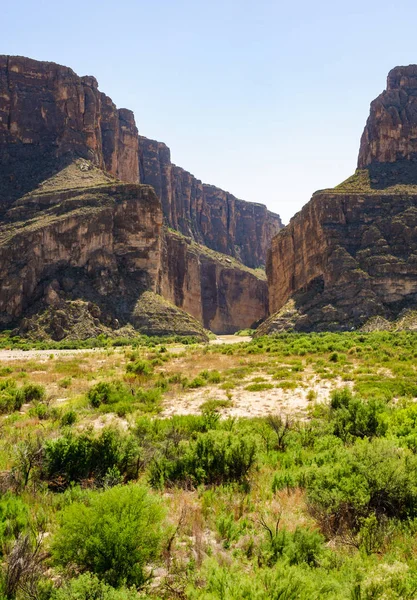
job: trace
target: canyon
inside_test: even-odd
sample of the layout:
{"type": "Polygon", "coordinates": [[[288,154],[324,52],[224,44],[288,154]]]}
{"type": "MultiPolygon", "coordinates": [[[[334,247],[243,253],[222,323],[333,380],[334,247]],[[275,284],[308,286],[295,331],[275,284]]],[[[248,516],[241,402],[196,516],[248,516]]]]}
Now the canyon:
{"type": "Polygon", "coordinates": [[[126,109],[117,109],[111,99],[100,91],[95,77],[78,77],[70,68],[22,57],[0,56],[0,327],[15,328],[24,333],[39,330],[57,340],[73,335],[83,336],[122,329],[128,325],[145,333],[180,333],[205,337],[203,327],[218,333],[231,333],[257,324],[268,315],[268,287],[262,267],[266,261],[267,249],[273,236],[282,226],[280,218],[261,204],[245,202],[218,188],[204,184],[186,171],[172,164],[167,146],[139,136],[133,113],[126,109]],[[90,325],[83,331],[83,322],[90,325]]]}

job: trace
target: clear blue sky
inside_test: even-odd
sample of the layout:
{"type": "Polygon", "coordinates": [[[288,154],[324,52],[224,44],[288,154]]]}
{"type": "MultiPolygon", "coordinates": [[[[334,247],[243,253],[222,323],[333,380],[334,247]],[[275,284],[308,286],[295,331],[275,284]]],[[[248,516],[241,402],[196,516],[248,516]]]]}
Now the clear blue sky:
{"type": "Polygon", "coordinates": [[[217,185],[244,199],[261,202],[281,214],[285,222],[308,201],[313,191],[339,183],[354,171],[361,133],[367,117],[370,101],[384,89],[388,70],[399,64],[417,63],[417,2],[408,0],[393,3],[386,0],[316,1],[151,0],[75,0],[63,3],[56,0],[15,0],[2,5],[2,26],[0,53],[23,55],[71,66],[79,75],[95,75],[101,88],[120,106],[133,109],[141,134],[166,142],[170,146],[173,161],[206,182],[217,185]]]}

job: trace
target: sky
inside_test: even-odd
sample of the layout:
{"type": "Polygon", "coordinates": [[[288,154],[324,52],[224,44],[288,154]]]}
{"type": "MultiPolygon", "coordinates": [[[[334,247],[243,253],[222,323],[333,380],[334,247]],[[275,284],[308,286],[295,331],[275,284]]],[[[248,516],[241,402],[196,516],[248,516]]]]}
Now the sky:
{"type": "Polygon", "coordinates": [[[166,143],[171,149],[172,161],[205,182],[218,186],[245,200],[263,203],[280,214],[285,223],[308,201],[315,190],[335,186],[354,172],[361,136],[372,100],[385,88],[388,71],[395,66],[417,63],[417,2],[405,0],[394,3],[384,0],[317,1],[223,0],[87,0],[62,3],[56,0],[14,0],[2,6],[1,54],[20,55],[70,66],[79,75],[93,75],[99,80],[99,86],[118,106],[133,109],[140,134],[166,143]]]}

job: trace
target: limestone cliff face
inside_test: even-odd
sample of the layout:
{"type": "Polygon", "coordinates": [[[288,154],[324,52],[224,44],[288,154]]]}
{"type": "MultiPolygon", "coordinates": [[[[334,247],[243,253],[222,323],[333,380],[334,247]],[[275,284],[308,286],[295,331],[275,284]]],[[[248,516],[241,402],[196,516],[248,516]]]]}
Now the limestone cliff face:
{"type": "Polygon", "coordinates": [[[233,333],[239,330],[256,326],[268,314],[268,291],[266,279],[261,274],[243,266],[235,260],[210,251],[206,248],[179,234],[171,231],[166,231],[165,238],[161,284],[161,294],[203,323],[204,327],[216,333],[233,333]]]}
{"type": "Polygon", "coordinates": [[[97,303],[108,317],[110,323],[116,318],[125,323],[130,322],[134,305],[141,293],[146,290],[157,291],[160,270],[162,213],[159,202],[151,187],[116,183],[91,188],[61,191],[49,191],[25,197],[7,213],[7,221],[0,226],[0,323],[4,326],[17,323],[26,312],[36,308],[36,302],[48,305],[67,299],[81,299],[97,303]]]}
{"type": "Polygon", "coordinates": [[[417,160],[417,64],[404,67],[397,67],[389,72],[387,80],[387,89],[380,94],[371,104],[370,115],[368,119],[362,136],[358,161],[358,168],[364,168],[373,163],[393,163],[402,159],[411,160],[417,160]]]}
{"type": "Polygon", "coordinates": [[[138,139],[133,113],[124,109],[118,110],[110,99],[99,91],[95,77],[78,77],[71,69],[53,63],[41,62],[22,57],[0,56],[0,159],[1,163],[0,184],[2,192],[0,210],[7,208],[13,200],[33,189],[42,181],[75,157],[84,157],[125,182],[139,182],[138,163],[138,139]]]}
{"type": "MultiPolygon", "coordinates": [[[[184,170],[171,164],[169,151],[165,145],[139,138],[132,111],[117,109],[111,99],[99,91],[94,77],[79,77],[67,67],[20,57],[0,56],[0,327],[8,327],[48,306],[71,312],[73,321],[86,310],[78,305],[65,308],[62,302],[89,302],[98,306],[105,321],[125,323],[155,323],[159,309],[175,314],[157,302],[153,317],[139,318],[147,297],[143,292],[160,293],[217,332],[232,332],[252,325],[266,316],[268,309],[266,281],[235,259],[209,253],[211,248],[254,266],[264,263],[268,243],[281,224],[278,216],[268,212],[265,206],[242,201],[215,187],[204,185],[184,170]],[[181,235],[165,234],[162,228],[163,217],[167,224],[193,238],[185,242],[181,235]],[[139,296],[144,299],[136,310],[139,296]]],[[[191,332],[196,323],[189,322],[191,332]]]]}
{"type": "Polygon", "coordinates": [[[254,268],[265,264],[267,249],[273,236],[283,227],[279,216],[267,210],[266,206],[237,199],[233,195],[214,186],[204,184],[187,171],[171,163],[170,150],[165,144],[139,136],[140,150],[140,181],[153,186],[162,203],[166,223],[171,227],[216,251],[235,257],[248,266],[254,268]]]}
{"type": "Polygon", "coordinates": [[[275,313],[263,328],[263,332],[285,329],[289,326],[299,330],[335,330],[356,328],[364,324],[372,316],[381,315],[389,319],[396,318],[402,310],[417,306],[417,194],[415,160],[417,124],[417,66],[396,68],[388,75],[388,89],[371,104],[371,113],[362,138],[359,159],[360,169],[350,178],[332,190],[319,191],[273,240],[267,263],[271,313],[275,313]]]}

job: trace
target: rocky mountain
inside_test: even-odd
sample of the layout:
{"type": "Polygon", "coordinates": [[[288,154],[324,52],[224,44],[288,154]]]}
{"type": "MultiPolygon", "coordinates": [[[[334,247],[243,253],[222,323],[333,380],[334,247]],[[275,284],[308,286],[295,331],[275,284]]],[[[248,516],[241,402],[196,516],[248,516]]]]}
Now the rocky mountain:
{"type": "Polygon", "coordinates": [[[168,161],[173,194],[168,215],[167,196],[151,175],[143,138],[139,138],[133,114],[125,109],[117,109],[109,97],[98,90],[97,81],[92,77],[79,77],[69,68],[24,58],[3,56],[0,62],[0,328],[20,327],[20,331],[37,332],[59,339],[75,334],[84,336],[131,326],[147,333],[179,333],[205,335],[201,325],[219,333],[227,333],[248,327],[265,318],[268,310],[268,290],[264,274],[246,267],[238,258],[256,266],[264,262],[267,244],[279,225],[279,217],[268,212],[264,206],[240,201],[216,188],[205,186],[168,161]],[[200,190],[209,189],[201,203],[195,203],[195,194],[186,206],[185,179],[200,190]],[[242,234],[247,226],[247,240],[242,234]]]}
{"type": "Polygon", "coordinates": [[[394,319],[406,309],[417,306],[417,162],[417,65],[406,67],[398,67],[389,72],[387,88],[371,105],[371,111],[362,137],[357,170],[353,176],[335,188],[316,192],[308,203],[273,240],[267,263],[271,316],[261,328],[260,333],[292,328],[299,330],[340,330],[360,327],[371,317],[380,315],[387,319],[394,319]]]}

